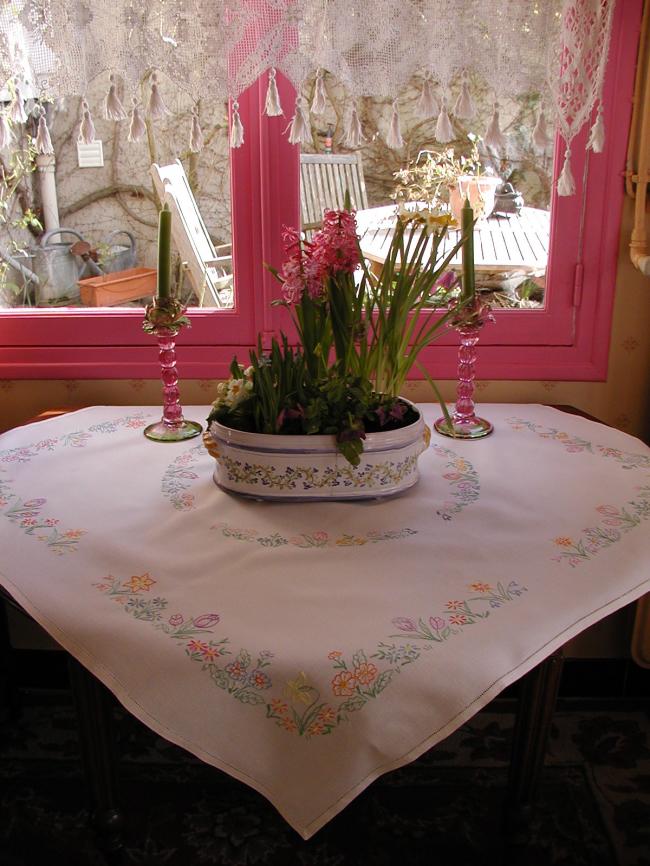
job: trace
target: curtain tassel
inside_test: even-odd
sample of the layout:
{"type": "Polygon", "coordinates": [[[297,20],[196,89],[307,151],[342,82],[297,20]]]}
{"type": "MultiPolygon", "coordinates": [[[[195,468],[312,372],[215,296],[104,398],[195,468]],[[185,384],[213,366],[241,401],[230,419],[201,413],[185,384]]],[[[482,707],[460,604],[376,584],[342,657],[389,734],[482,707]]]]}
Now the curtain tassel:
{"type": "Polygon", "coordinates": [[[327,103],[327,97],[324,84],[324,71],[319,69],[316,76],[313,99],[311,106],[311,112],[315,115],[320,115],[325,112],[327,103]]]}
{"type": "Polygon", "coordinates": [[[156,73],[151,75],[151,90],[148,105],[148,113],[151,118],[155,120],[160,120],[170,113],[160,93],[156,73]]]}
{"type": "Polygon", "coordinates": [[[131,116],[129,128],[128,138],[127,140],[131,143],[138,143],[146,136],[146,125],[142,117],[141,112],[138,106],[137,99],[133,96],[132,103],[131,116]]]}
{"type": "Polygon", "coordinates": [[[495,102],[492,117],[488,125],[484,139],[485,146],[490,147],[495,150],[502,151],[506,149],[506,139],[500,128],[499,113],[499,104],[495,102]]]}
{"type": "Polygon", "coordinates": [[[104,115],[106,120],[115,121],[120,121],[127,118],[127,114],[122,103],[118,97],[114,74],[110,74],[110,86],[104,102],[104,115]]]}
{"type": "Polygon", "coordinates": [[[443,97],[443,99],[436,126],[435,137],[438,142],[444,144],[454,140],[455,137],[452,125],[448,114],[446,97],[443,97]]]}
{"type": "Polygon", "coordinates": [[[570,163],[571,151],[568,146],[565,151],[563,168],[557,183],[558,196],[572,196],[575,192],[575,182],[572,173],[570,163]]]}
{"type": "Polygon", "coordinates": [[[304,99],[299,95],[296,99],[295,110],[291,123],[286,127],[285,132],[289,129],[289,143],[294,144],[302,143],[307,144],[312,143],[312,139],[309,120],[304,105],[304,99]]]}
{"type": "Polygon", "coordinates": [[[400,149],[404,146],[404,142],[401,133],[399,113],[398,112],[397,100],[394,100],[392,108],[392,114],[391,121],[386,141],[388,147],[395,150],[400,149]]]}
{"type": "Polygon", "coordinates": [[[7,115],[2,111],[0,114],[0,150],[2,150],[9,147],[13,140],[13,135],[7,115]]]}
{"type": "Polygon", "coordinates": [[[587,149],[591,149],[594,153],[600,153],[603,151],[605,142],[605,131],[604,122],[602,114],[602,105],[599,105],[596,120],[592,127],[587,145],[587,149]]]}
{"type": "Polygon", "coordinates": [[[46,120],[46,115],[45,110],[41,108],[35,141],[35,146],[38,154],[49,155],[55,154],[46,120]]]}
{"type": "Polygon", "coordinates": [[[232,104],[231,132],[230,137],[230,144],[231,148],[238,148],[242,146],[244,142],[244,128],[239,113],[239,104],[235,99],[232,104]]]}
{"type": "Polygon", "coordinates": [[[78,141],[84,144],[91,144],[95,141],[96,135],[93,121],[87,101],[83,98],[82,103],[82,120],[79,128],[78,141]]]}
{"type": "Polygon", "coordinates": [[[13,98],[10,106],[9,113],[11,120],[15,123],[25,123],[27,120],[27,114],[25,110],[23,97],[20,88],[16,84],[13,98]]]}
{"type": "Polygon", "coordinates": [[[417,105],[417,111],[420,117],[425,118],[429,118],[433,117],[440,111],[435,97],[433,84],[428,74],[424,79],[420,96],[417,105]]]}
{"type": "Polygon", "coordinates": [[[204,139],[200,125],[198,111],[195,107],[192,112],[192,117],[190,137],[190,142],[189,146],[192,153],[198,153],[204,148],[204,139]]]}
{"type": "Polygon", "coordinates": [[[358,148],[366,140],[362,130],[360,119],[359,119],[356,105],[353,105],[351,111],[343,136],[343,143],[345,147],[352,148],[358,148]]]}
{"type": "Polygon", "coordinates": [[[455,103],[453,110],[453,114],[460,119],[471,119],[475,113],[475,108],[471,97],[467,75],[464,74],[459,95],[455,103]]]}
{"type": "Polygon", "coordinates": [[[267,116],[280,116],[284,114],[280,101],[276,78],[276,72],[275,68],[270,68],[268,75],[268,86],[266,96],[264,112],[267,116]]]}
{"type": "Polygon", "coordinates": [[[540,107],[535,127],[532,134],[532,140],[535,147],[541,151],[545,151],[548,147],[550,143],[545,116],[543,111],[540,107]]]}

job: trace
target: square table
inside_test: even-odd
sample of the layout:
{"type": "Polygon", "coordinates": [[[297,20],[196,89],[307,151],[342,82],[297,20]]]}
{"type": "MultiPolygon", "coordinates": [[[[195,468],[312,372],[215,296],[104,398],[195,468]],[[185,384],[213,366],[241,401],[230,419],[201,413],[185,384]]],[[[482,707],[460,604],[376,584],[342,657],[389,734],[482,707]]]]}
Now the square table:
{"type": "MultiPolygon", "coordinates": [[[[157,733],[261,792],[305,839],[310,837],[377,777],[418,757],[466,721],[511,683],[530,672],[515,744],[511,798],[526,803],[540,767],[558,671],[557,650],[588,626],[643,595],[650,587],[650,448],[627,434],[542,405],[488,405],[483,412],[496,425],[494,435],[471,443],[435,436],[419,461],[419,484],[397,499],[354,502],[269,503],[241,499],[217,489],[212,479],[213,462],[200,442],[152,443],[141,432],[161,411],[151,407],[95,407],[11,431],[0,437],[0,541],[4,553],[0,586],[81,664],[75,668],[78,695],[86,702],[86,758],[94,777],[96,803],[110,814],[115,804],[110,753],[91,746],[106,741],[105,717],[95,711],[101,691],[85,670],[105,684],[128,710],[157,733]]],[[[438,406],[420,406],[429,425],[437,417],[438,406]]],[[[200,419],[208,411],[194,406],[185,415],[200,419]]]]}

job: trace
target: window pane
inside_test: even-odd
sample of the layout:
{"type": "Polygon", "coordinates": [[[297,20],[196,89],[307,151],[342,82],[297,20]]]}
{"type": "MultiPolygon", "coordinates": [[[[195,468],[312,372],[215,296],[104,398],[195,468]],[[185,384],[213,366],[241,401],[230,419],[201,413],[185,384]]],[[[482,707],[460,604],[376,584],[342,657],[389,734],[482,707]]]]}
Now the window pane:
{"type": "MultiPolygon", "coordinates": [[[[87,97],[97,137],[92,145],[80,145],[77,140],[81,114],[80,100],[72,97],[47,106],[47,117],[56,157],[37,156],[33,146],[38,108],[31,99],[26,106],[31,113],[26,125],[15,125],[16,147],[4,157],[4,179],[0,191],[4,217],[0,231],[1,263],[0,306],[40,309],[66,307],[143,307],[155,291],[157,256],[157,215],[162,182],[156,186],[149,167],[154,162],[174,173],[171,206],[174,212],[173,271],[181,298],[191,307],[234,307],[233,285],[229,159],[227,106],[206,101],[195,104],[204,143],[199,153],[190,151],[193,100],[162,80],[158,84],[170,114],[156,121],[145,118],[146,128],[141,141],[129,142],[130,119],[116,122],[103,119],[104,81],[87,97]],[[58,207],[59,225],[69,231],[59,234],[44,229],[53,223],[53,209],[58,207]]],[[[125,108],[131,108],[131,94],[119,93],[125,108]]],[[[146,103],[147,88],[143,90],[141,104],[146,103]]]]}
{"type": "MultiPolygon", "coordinates": [[[[458,217],[463,197],[468,193],[479,219],[475,233],[475,261],[478,285],[497,309],[543,309],[550,233],[550,208],[553,171],[553,131],[547,122],[545,135],[538,125],[540,95],[532,92],[516,100],[501,100],[499,124],[506,141],[504,149],[487,146],[482,138],[493,117],[492,97],[483,82],[471,81],[471,89],[475,97],[473,118],[460,120],[450,111],[452,140],[442,145],[436,138],[437,117],[422,119],[417,110],[423,81],[416,78],[399,100],[399,118],[403,147],[394,150],[386,144],[392,116],[392,101],[365,97],[356,103],[362,134],[368,137],[355,148],[347,147],[352,107],[345,93],[327,78],[329,102],[325,114],[312,118],[313,144],[302,150],[322,155],[322,160],[336,160],[339,153],[357,155],[366,192],[357,179],[357,166],[308,165],[311,158],[303,156],[301,197],[303,225],[314,226],[323,207],[340,206],[342,191],[348,187],[358,211],[363,252],[380,267],[390,241],[396,203],[444,208],[458,217]],[[463,179],[479,175],[477,180],[463,179]]],[[[460,76],[450,84],[453,99],[461,86],[460,76]]],[[[302,93],[311,100],[314,83],[309,81],[302,93]]],[[[449,248],[458,241],[458,232],[449,231],[449,248]]],[[[452,263],[460,271],[460,255],[452,263]]]]}

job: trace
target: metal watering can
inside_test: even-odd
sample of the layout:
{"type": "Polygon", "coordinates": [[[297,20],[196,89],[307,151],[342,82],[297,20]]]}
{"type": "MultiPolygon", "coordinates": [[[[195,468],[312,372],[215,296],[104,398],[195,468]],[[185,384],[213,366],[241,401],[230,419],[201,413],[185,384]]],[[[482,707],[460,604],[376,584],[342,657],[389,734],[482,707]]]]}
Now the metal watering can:
{"type": "Polygon", "coordinates": [[[62,305],[79,302],[80,296],[78,281],[84,277],[114,272],[134,267],[136,262],[136,242],[132,234],[125,230],[117,230],[111,233],[100,247],[101,255],[74,229],[58,228],[46,232],[42,237],[38,246],[30,248],[24,256],[14,258],[2,255],[23,277],[34,285],[36,306],[62,305]],[[124,236],[126,242],[116,243],[119,236],[124,236]],[[63,240],[64,236],[72,236],[75,240],[63,240]],[[59,241],[52,240],[59,235],[59,241]]]}

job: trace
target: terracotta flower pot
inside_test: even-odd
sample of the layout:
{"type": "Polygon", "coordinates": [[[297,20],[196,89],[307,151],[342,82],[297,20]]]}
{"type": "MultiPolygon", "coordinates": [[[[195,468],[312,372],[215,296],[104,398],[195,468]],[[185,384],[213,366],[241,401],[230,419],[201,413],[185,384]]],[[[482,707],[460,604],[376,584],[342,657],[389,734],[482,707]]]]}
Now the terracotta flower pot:
{"type": "Polygon", "coordinates": [[[462,176],[457,179],[456,185],[450,188],[450,208],[452,215],[458,224],[461,225],[461,211],[466,197],[468,196],[476,218],[480,219],[489,217],[494,207],[496,190],[501,184],[501,178],[487,175],[479,176],[462,176]]]}

